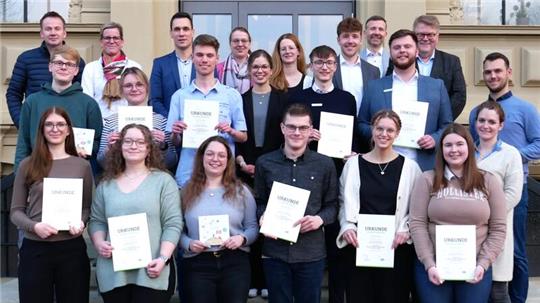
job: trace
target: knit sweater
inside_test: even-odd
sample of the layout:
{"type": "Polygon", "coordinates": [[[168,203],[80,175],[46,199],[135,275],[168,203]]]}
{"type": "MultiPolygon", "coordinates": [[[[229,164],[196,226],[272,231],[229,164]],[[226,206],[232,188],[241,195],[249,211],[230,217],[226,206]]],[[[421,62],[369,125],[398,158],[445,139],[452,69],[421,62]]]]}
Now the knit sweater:
{"type": "MultiPolygon", "coordinates": [[[[19,124],[20,114],[24,98],[36,92],[38,92],[43,84],[52,82],[52,75],[49,69],[50,53],[43,41],[40,46],[36,48],[28,50],[18,56],[14,67],[6,94],[6,99],[10,115],[16,127],[19,128],[19,124]]],[[[79,72],[72,81],[81,83],[81,78],[85,65],[85,61],[81,58],[79,65],[79,72]]]]}
{"type": "Polygon", "coordinates": [[[432,194],[434,171],[426,171],[416,181],[412,191],[410,209],[410,230],[418,258],[423,264],[426,270],[435,265],[435,225],[476,225],[476,242],[477,264],[487,270],[501,251],[504,243],[506,226],[506,208],[504,194],[500,181],[491,173],[484,173],[484,180],[488,195],[476,190],[471,193],[465,192],[460,188],[458,180],[454,177],[448,180],[448,186],[432,194]]]}
{"type": "Polygon", "coordinates": [[[68,114],[74,127],[94,129],[95,131],[92,154],[94,157],[97,153],[102,131],[102,120],[99,108],[93,99],[83,93],[80,84],[75,82],[70,87],[59,93],[53,90],[51,84],[47,83],[43,85],[41,91],[31,95],[27,99],[22,108],[20,122],[20,127],[17,140],[17,144],[15,156],[15,168],[17,168],[21,160],[30,155],[34,147],[36,135],[38,131],[41,115],[51,107],[55,106],[63,108],[68,114]]]}
{"type": "MultiPolygon", "coordinates": [[[[116,180],[104,181],[98,186],[92,207],[88,230],[90,235],[100,231],[107,233],[106,240],[110,241],[108,230],[107,218],[117,216],[146,213],[147,217],[149,235],[152,258],[157,258],[160,254],[160,245],[163,241],[178,243],[183,225],[180,204],[178,189],[174,180],[169,174],[161,171],[152,171],[135,190],[125,193],[120,190],[116,180]]],[[[168,285],[169,267],[165,267],[158,278],[151,278],[147,275],[146,268],[142,268],[115,272],[113,270],[112,258],[104,258],[99,256],[97,260],[96,273],[100,292],[106,292],[118,287],[133,284],[159,290],[166,290],[168,285]]]]}
{"type": "MultiPolygon", "coordinates": [[[[12,201],[10,215],[12,222],[24,232],[24,237],[32,240],[41,241],[60,241],[75,238],[67,231],[62,231],[45,239],[40,238],[34,231],[34,226],[41,221],[43,197],[43,181],[35,182],[30,185],[26,184],[27,173],[29,162],[29,158],[25,158],[21,163],[14,182],[12,201]]],[[[86,223],[88,221],[94,186],[94,182],[89,162],[79,157],[70,156],[64,159],[53,160],[52,165],[47,177],[52,178],[83,178],[83,185],[82,208],[81,220],[86,223]]]]}

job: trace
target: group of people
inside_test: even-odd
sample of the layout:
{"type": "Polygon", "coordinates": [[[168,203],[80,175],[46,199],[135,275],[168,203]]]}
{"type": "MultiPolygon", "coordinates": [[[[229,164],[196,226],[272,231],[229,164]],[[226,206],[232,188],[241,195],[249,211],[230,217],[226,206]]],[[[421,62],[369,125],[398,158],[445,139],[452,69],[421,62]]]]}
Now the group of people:
{"type": "Polygon", "coordinates": [[[243,26],[232,29],[229,38],[231,53],[220,63],[218,39],[203,33],[194,38],[193,19],[185,12],[174,13],[170,21],[170,34],[175,51],[154,60],[150,78],[123,51],[123,27],[115,22],[104,24],[100,32],[101,58],[86,65],[76,50],[64,44],[66,22],[55,12],[47,12],[40,21],[42,46],[19,55],[6,96],[12,120],[19,129],[15,163],[17,171],[10,217],[23,233],[20,244],[19,291],[21,302],[88,302],[89,262],[82,234],[86,227],[98,254],[96,269],[99,290],[105,302],[169,302],[177,283],[182,302],[243,302],[259,293],[271,302],[320,302],[322,276],[328,268],[329,300],[335,302],[526,302],[528,277],[525,251],[528,161],[540,158],[540,116],[533,105],[511,94],[509,83],[512,71],[508,58],[499,53],[490,53],[483,62],[483,77],[489,92],[488,100],[471,110],[469,129],[453,122],[462,112],[466,99],[466,88],[459,58],[436,49],[440,24],[434,16],[418,16],[411,29],[394,31],[385,47],[386,19],[372,15],[363,26],[356,18],[345,18],[336,26],[340,54],[325,44],[312,49],[307,59],[297,36],[286,32],[276,40],[273,53],[250,49],[251,35],[243,26]],[[436,266],[435,227],[439,225],[476,225],[476,266],[472,281],[443,281],[436,266]],[[146,267],[115,272],[107,218],[146,213],[152,258],[146,267]],[[311,191],[303,218],[294,223],[301,228],[296,244],[259,233],[274,181],[311,191]],[[355,266],[358,214],[395,216],[394,267],[388,269],[355,266]],[[79,178],[83,180],[82,219],[67,231],[60,231],[41,221],[44,178],[79,178]],[[333,158],[317,153],[317,143],[325,134],[319,131],[322,111],[354,117],[351,152],[343,158],[333,158]],[[219,123],[214,127],[218,134],[205,140],[198,148],[182,147],[184,132],[190,128],[184,108],[188,101],[219,103],[219,123]],[[425,132],[417,141],[418,148],[396,147],[394,142],[402,130],[402,121],[392,106],[406,101],[428,103],[425,132]],[[199,218],[216,215],[228,215],[230,236],[218,246],[200,241],[199,218]],[[153,129],[134,123],[119,129],[119,106],[152,106],[153,129]],[[74,127],[95,130],[92,152],[76,147],[74,127]],[[366,37],[367,47],[362,49],[362,36],[366,37]]]}

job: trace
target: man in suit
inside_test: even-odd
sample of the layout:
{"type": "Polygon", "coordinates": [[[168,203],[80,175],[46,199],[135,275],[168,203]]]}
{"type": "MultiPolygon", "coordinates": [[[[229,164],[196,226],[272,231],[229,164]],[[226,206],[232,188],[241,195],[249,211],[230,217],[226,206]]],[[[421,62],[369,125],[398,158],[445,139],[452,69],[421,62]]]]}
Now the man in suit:
{"type": "Polygon", "coordinates": [[[364,30],[364,35],[366,38],[366,47],[361,50],[360,55],[362,59],[375,66],[379,69],[381,78],[386,75],[390,64],[390,54],[387,48],[384,48],[384,43],[387,36],[387,24],[385,18],[381,16],[375,15],[370,17],[369,17],[365,23],[364,30]]]}
{"type": "Polygon", "coordinates": [[[418,47],[419,53],[417,59],[418,70],[420,75],[427,76],[443,80],[450,99],[452,110],[452,115],[454,120],[461,114],[466,102],[466,86],[460,60],[457,56],[436,49],[438,43],[440,26],[437,17],[433,16],[422,15],[416,18],[413,25],[414,31],[418,39],[418,47]]]}
{"type": "Polygon", "coordinates": [[[167,117],[169,110],[171,97],[175,92],[181,88],[187,87],[195,77],[195,69],[192,68],[192,44],[194,33],[192,16],[184,12],[177,12],[171,17],[170,24],[170,36],[175,46],[175,50],[164,56],[154,59],[150,81],[150,95],[149,100],[155,112],[167,117]]]}
{"type": "Polygon", "coordinates": [[[349,17],[342,20],[337,27],[337,41],[340,46],[341,52],[337,59],[337,67],[332,79],[333,84],[336,88],[347,91],[355,97],[356,103],[356,113],[359,110],[366,85],[369,80],[378,79],[380,75],[378,69],[368,63],[360,58],[359,53],[362,43],[362,24],[355,18],[349,17]]]}
{"type": "Polygon", "coordinates": [[[392,108],[393,104],[405,101],[429,102],[427,117],[424,135],[417,140],[420,149],[406,148],[395,148],[402,154],[417,161],[423,171],[432,169],[434,165],[435,146],[444,128],[452,122],[452,114],[448,96],[442,80],[420,75],[416,69],[415,62],[418,51],[417,46],[418,40],[414,32],[402,29],[395,32],[390,38],[389,42],[391,58],[394,66],[393,73],[378,80],[370,81],[366,90],[359,114],[359,130],[361,137],[368,141],[371,137],[371,131],[370,122],[373,115],[379,110],[392,108]]]}

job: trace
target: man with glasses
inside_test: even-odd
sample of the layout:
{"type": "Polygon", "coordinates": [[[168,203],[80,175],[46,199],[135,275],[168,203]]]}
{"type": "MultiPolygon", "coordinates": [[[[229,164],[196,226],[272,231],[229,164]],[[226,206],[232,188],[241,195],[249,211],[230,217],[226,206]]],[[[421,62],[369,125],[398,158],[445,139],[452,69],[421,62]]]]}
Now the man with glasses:
{"type": "MultiPolygon", "coordinates": [[[[20,113],[24,98],[40,90],[41,86],[46,83],[51,83],[52,77],[49,67],[50,54],[56,49],[65,44],[64,40],[67,35],[65,28],[65,20],[61,15],[54,11],[50,11],[43,15],[40,21],[40,36],[43,40],[40,47],[29,50],[24,52],[17,58],[7,90],[6,95],[6,99],[10,115],[15,126],[19,128],[20,113]]],[[[73,82],[80,82],[82,72],[85,66],[85,62],[81,57],[78,70],[73,82]]]]}
{"type": "Polygon", "coordinates": [[[123,29],[121,25],[115,22],[111,22],[103,25],[100,32],[100,40],[102,51],[101,57],[97,60],[90,62],[86,67],[83,73],[82,80],[82,87],[84,92],[96,100],[100,108],[103,119],[112,114],[117,112],[119,106],[127,106],[127,101],[121,95],[121,89],[118,81],[123,71],[127,67],[136,67],[141,68],[140,64],[132,60],[129,60],[122,50],[124,44],[123,35],[123,29]]]}
{"type": "Polygon", "coordinates": [[[304,217],[297,222],[300,227],[300,232],[296,243],[274,238],[270,235],[266,235],[263,244],[263,265],[269,293],[269,302],[320,303],[321,287],[325,265],[325,242],[323,225],[328,225],[335,221],[337,212],[338,192],[337,176],[333,163],[329,157],[320,154],[307,148],[312,128],[312,123],[309,108],[301,104],[293,104],[285,111],[281,125],[281,131],[284,137],[284,144],[282,148],[259,157],[256,163],[254,186],[256,194],[257,214],[261,224],[264,220],[264,215],[272,187],[274,181],[309,190],[310,194],[304,217]]]}
{"type": "Polygon", "coordinates": [[[429,76],[434,78],[443,80],[450,99],[452,110],[452,114],[454,121],[460,115],[464,108],[466,101],[466,85],[460,60],[457,56],[436,49],[438,43],[440,26],[438,19],[434,16],[422,15],[415,19],[413,25],[414,31],[418,39],[418,50],[417,63],[419,74],[425,76],[429,76]]]}
{"type": "MultiPolygon", "coordinates": [[[[50,58],[49,66],[49,70],[52,74],[52,83],[45,83],[42,87],[40,91],[30,95],[23,104],[20,116],[20,127],[18,135],[15,157],[15,170],[23,159],[31,154],[33,149],[41,115],[51,107],[59,107],[64,109],[68,114],[74,127],[91,129],[95,130],[93,145],[93,150],[87,151],[78,148],[79,155],[85,157],[90,152],[94,158],[96,156],[99,146],[102,129],[102,122],[101,113],[97,104],[92,98],[83,93],[80,83],[72,81],[79,72],[80,60],[80,56],[76,49],[66,46],[61,46],[53,51],[50,58]]],[[[62,125],[58,124],[52,127],[62,128],[62,125]]]]}
{"type": "Polygon", "coordinates": [[[177,12],[171,17],[170,24],[170,36],[174,44],[174,51],[164,56],[154,59],[150,80],[150,92],[149,101],[155,112],[167,117],[169,111],[171,96],[179,89],[189,86],[195,77],[195,69],[193,68],[192,53],[192,45],[194,33],[193,22],[191,15],[184,12],[177,12]]]}
{"type": "Polygon", "coordinates": [[[420,148],[393,147],[399,152],[405,156],[416,161],[424,172],[434,167],[435,155],[435,146],[444,128],[453,121],[449,98],[442,80],[420,75],[416,68],[415,63],[418,52],[417,44],[418,40],[416,34],[409,30],[402,29],[395,32],[389,39],[390,54],[394,69],[391,75],[369,82],[359,113],[359,129],[361,137],[365,140],[371,140],[371,119],[377,111],[384,109],[392,109],[394,105],[404,101],[428,102],[427,118],[423,135],[416,142],[420,148]]]}

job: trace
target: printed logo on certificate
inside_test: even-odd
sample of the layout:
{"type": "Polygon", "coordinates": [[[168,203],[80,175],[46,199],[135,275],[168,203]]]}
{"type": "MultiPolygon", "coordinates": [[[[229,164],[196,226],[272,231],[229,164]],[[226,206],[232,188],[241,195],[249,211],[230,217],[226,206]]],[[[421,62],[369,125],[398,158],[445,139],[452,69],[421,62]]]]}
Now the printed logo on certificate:
{"type": "Polygon", "coordinates": [[[153,121],[152,106],[119,106],[118,109],[118,131],[121,131],[126,125],[134,123],[139,124],[146,126],[149,130],[153,130],[153,121]]]}
{"type": "Polygon", "coordinates": [[[213,215],[209,216],[198,216],[199,232],[199,240],[207,245],[212,246],[221,246],[225,240],[226,240],[230,237],[229,224],[229,215],[213,215]]]}
{"type": "Polygon", "coordinates": [[[351,154],[354,122],[354,117],[349,115],[345,115],[326,112],[320,112],[320,123],[319,130],[321,134],[321,137],[318,143],[317,151],[322,154],[336,158],[343,158],[346,156],[351,154]]]}
{"type": "Polygon", "coordinates": [[[95,131],[94,129],[90,129],[73,127],[74,137],[76,148],[79,150],[84,150],[85,154],[87,155],[91,155],[92,153],[93,147],[93,143],[95,131]]]}
{"type": "Polygon", "coordinates": [[[394,249],[392,249],[392,245],[395,235],[395,216],[391,215],[379,215],[359,214],[357,222],[357,237],[359,246],[356,250],[356,266],[361,267],[370,267],[393,268],[394,264],[394,249]]]}
{"type": "Polygon", "coordinates": [[[108,228],[111,244],[113,248],[112,254],[113,268],[114,272],[146,267],[152,259],[147,220],[146,213],[137,214],[113,217],[108,218],[108,228]]]}
{"type": "Polygon", "coordinates": [[[296,243],[300,229],[300,225],[294,226],[297,221],[301,219],[304,215],[310,194],[310,191],[274,181],[272,187],[270,195],[264,215],[263,223],[260,230],[261,233],[273,236],[291,242],[296,243]]]}
{"type": "Polygon", "coordinates": [[[83,178],[43,178],[42,222],[50,225],[58,230],[69,230],[71,226],[79,226],[81,221],[82,207],[83,183],[83,178]]]}
{"type": "Polygon", "coordinates": [[[184,105],[184,116],[183,120],[187,126],[183,133],[182,140],[182,147],[187,148],[198,148],[203,141],[210,137],[217,135],[218,133],[215,128],[219,122],[220,107],[218,101],[202,100],[185,100],[184,105]]]}
{"type": "Polygon", "coordinates": [[[441,279],[446,280],[470,280],[474,278],[474,272],[476,268],[476,226],[472,225],[436,225],[436,266],[441,279]]]}
{"type": "Polygon", "coordinates": [[[425,129],[429,104],[430,103],[418,101],[401,101],[392,103],[392,110],[398,114],[402,123],[402,127],[398,137],[394,140],[394,145],[399,146],[419,149],[420,148],[417,143],[418,139],[425,135],[425,129]]]}

